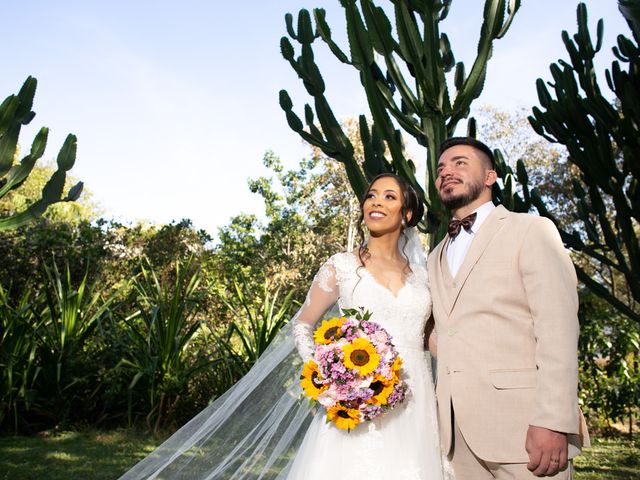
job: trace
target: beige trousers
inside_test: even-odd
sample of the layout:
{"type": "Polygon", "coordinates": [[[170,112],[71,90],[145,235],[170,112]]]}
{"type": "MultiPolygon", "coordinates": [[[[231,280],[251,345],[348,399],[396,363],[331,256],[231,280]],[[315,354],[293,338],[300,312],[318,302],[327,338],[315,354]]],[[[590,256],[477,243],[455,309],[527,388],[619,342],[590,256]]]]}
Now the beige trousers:
{"type": "Polygon", "coordinates": [[[572,480],[572,465],[569,461],[569,466],[564,470],[553,476],[539,477],[535,476],[532,472],[527,469],[526,463],[522,463],[502,464],[484,461],[475,455],[471,450],[465,440],[454,418],[454,442],[449,457],[454,470],[456,480],[530,480],[537,479],[572,480]]]}

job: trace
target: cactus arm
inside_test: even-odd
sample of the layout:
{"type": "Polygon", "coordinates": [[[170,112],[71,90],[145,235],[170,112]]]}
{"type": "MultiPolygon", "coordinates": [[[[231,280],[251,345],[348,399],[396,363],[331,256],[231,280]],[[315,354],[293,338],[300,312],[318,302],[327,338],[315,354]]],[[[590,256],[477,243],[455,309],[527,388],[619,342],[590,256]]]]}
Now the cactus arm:
{"type": "Polygon", "coordinates": [[[352,64],[362,73],[366,72],[374,61],[373,52],[364,23],[357,8],[355,0],[340,0],[345,10],[345,16],[347,23],[347,35],[350,51],[352,64]]]}
{"type": "MultiPolygon", "coordinates": [[[[394,57],[394,52],[398,51],[399,47],[391,35],[391,25],[382,8],[376,7],[370,2],[362,2],[365,20],[368,26],[375,50],[383,56],[390,76],[394,86],[397,87],[402,99],[413,114],[418,114],[421,109],[417,98],[411,90],[405,80],[394,57]]],[[[395,107],[395,110],[399,112],[394,102],[388,102],[389,105],[395,107]]],[[[405,116],[401,113],[398,117],[405,116]]]]}
{"type": "Polygon", "coordinates": [[[492,43],[494,39],[502,38],[505,34],[520,6],[520,1],[509,1],[508,19],[504,20],[504,0],[490,0],[485,3],[483,15],[484,18],[477,50],[477,55],[469,75],[456,95],[453,107],[453,114],[449,123],[454,125],[468,114],[472,101],[478,98],[482,90],[486,76],[487,68],[487,63],[492,53],[492,43]]]}
{"type": "Polygon", "coordinates": [[[9,95],[0,105],[0,134],[3,134],[10,126],[14,119],[20,101],[16,95],[9,95]]]}
{"type": "Polygon", "coordinates": [[[3,132],[0,137],[0,176],[4,176],[9,171],[13,164],[15,154],[20,130],[20,126],[17,124],[12,125],[3,132]]]}
{"type": "Polygon", "coordinates": [[[37,160],[42,157],[46,146],[48,132],[48,128],[42,128],[37,135],[33,142],[30,154],[24,157],[20,163],[20,164],[14,166],[7,172],[5,180],[6,183],[0,189],[0,199],[11,190],[18,187],[24,182],[31,172],[37,160]]]}
{"type": "Polygon", "coordinates": [[[586,273],[582,267],[574,265],[578,279],[590,289],[595,294],[605,300],[621,313],[638,322],[640,322],[640,314],[634,311],[627,305],[621,301],[613,294],[608,290],[599,282],[595,280],[587,273],[586,273]]]}
{"type": "Polygon", "coordinates": [[[28,77],[21,88],[18,94],[9,96],[5,100],[0,106],[0,177],[5,176],[13,164],[15,154],[21,126],[29,123],[33,118],[35,114],[31,110],[37,85],[37,80],[32,77],[28,77]]]}
{"type": "Polygon", "coordinates": [[[40,217],[51,204],[61,202],[74,201],[78,199],[81,193],[83,187],[83,183],[79,182],[71,188],[68,194],[65,198],[61,198],[65,180],[65,174],[58,170],[52,176],[45,186],[43,193],[42,198],[31,205],[25,210],[21,212],[6,218],[0,219],[0,232],[11,229],[17,228],[33,221],[40,217]]]}
{"type": "Polygon", "coordinates": [[[521,0],[510,0],[507,9],[508,18],[504,22],[502,27],[495,37],[497,39],[501,39],[507,32],[512,22],[515,17],[516,12],[517,12],[521,5],[521,0]]]}
{"type": "Polygon", "coordinates": [[[314,9],[314,16],[316,23],[318,33],[322,39],[329,47],[338,60],[345,64],[352,65],[352,63],[347,56],[332,39],[330,28],[326,21],[326,13],[324,9],[314,9]]]}
{"type": "Polygon", "coordinates": [[[396,27],[399,40],[399,53],[408,66],[409,72],[414,78],[418,90],[422,92],[421,100],[431,110],[441,112],[441,96],[435,86],[438,82],[437,69],[429,63],[437,60],[433,58],[426,58],[426,64],[432,66],[428,71],[423,64],[423,51],[432,48],[431,52],[436,52],[436,38],[431,38],[438,33],[430,31],[424,41],[420,38],[420,34],[414,16],[404,2],[395,2],[396,27]]]}
{"type": "Polygon", "coordinates": [[[27,125],[35,116],[35,112],[32,111],[33,101],[37,87],[37,80],[30,76],[25,81],[18,94],[17,94],[19,101],[19,106],[16,112],[16,120],[22,125],[27,125]]]}
{"type": "Polygon", "coordinates": [[[640,6],[637,1],[631,0],[619,0],[618,5],[619,10],[624,17],[628,24],[632,32],[634,38],[637,44],[640,44],[640,6]]]}
{"type": "Polygon", "coordinates": [[[17,228],[33,221],[40,217],[45,212],[47,205],[40,200],[31,205],[24,211],[6,218],[0,219],[0,232],[11,229],[17,228]]]}
{"type": "Polygon", "coordinates": [[[367,178],[372,178],[378,174],[387,171],[391,171],[391,167],[385,157],[385,145],[380,135],[376,126],[373,124],[370,132],[365,115],[359,115],[359,126],[360,138],[363,146],[364,156],[363,166],[364,173],[367,178]]]}

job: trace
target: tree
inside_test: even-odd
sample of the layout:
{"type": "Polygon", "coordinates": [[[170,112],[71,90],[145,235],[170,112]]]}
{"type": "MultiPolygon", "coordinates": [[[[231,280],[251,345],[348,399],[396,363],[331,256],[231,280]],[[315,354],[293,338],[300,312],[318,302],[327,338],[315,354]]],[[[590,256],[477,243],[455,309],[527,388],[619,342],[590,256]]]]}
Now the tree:
{"type": "Polygon", "coordinates": [[[617,59],[606,72],[607,85],[616,98],[613,103],[605,97],[598,83],[594,68],[594,57],[602,46],[603,21],[598,22],[595,46],[587,27],[587,8],[582,2],[577,8],[578,32],[571,38],[566,31],[562,31],[562,38],[570,58],[569,62],[562,60],[550,66],[553,82],[547,85],[539,78],[537,84],[540,107],[535,107],[529,119],[535,131],[549,141],[566,147],[569,161],[580,173],[572,178],[573,192],[578,202],[575,219],[581,223],[582,229],[563,228],[554,214],[546,209],[543,202],[537,200],[536,208],[555,222],[566,245],[579,254],[588,256],[604,267],[596,271],[589,271],[576,264],[578,278],[595,293],[628,317],[640,322],[638,307],[640,299],[640,150],[637,145],[640,134],[640,2],[636,0],[620,0],[619,6],[633,34],[633,41],[620,34],[613,52],[617,59]],[[625,278],[622,286],[615,280],[620,277],[625,278]]]}
{"type": "MultiPolygon", "coordinates": [[[[0,200],[12,190],[19,188],[30,175],[38,159],[42,157],[45,149],[48,135],[48,129],[44,127],[37,134],[32,144],[30,152],[19,163],[15,163],[18,150],[18,142],[21,126],[29,123],[35,117],[35,112],[31,111],[37,83],[36,78],[28,77],[18,94],[7,97],[0,106],[0,200]]],[[[66,172],[72,168],[75,161],[76,151],[76,136],[68,135],[57,157],[57,169],[43,187],[41,198],[31,204],[23,210],[4,218],[0,218],[0,231],[12,229],[30,222],[44,213],[49,205],[63,201],[75,201],[83,189],[80,181],[70,189],[67,195],[63,198],[63,191],[65,184],[66,172]]]]}
{"type": "Polygon", "coordinates": [[[611,305],[585,288],[580,295],[580,319],[581,333],[579,341],[579,362],[580,366],[579,391],[583,403],[592,413],[589,417],[591,426],[599,423],[609,428],[612,421],[623,421],[628,418],[630,436],[633,431],[633,417],[640,413],[638,402],[640,398],[640,370],[638,352],[640,348],[640,329],[635,321],[615,310],[611,305]]]}
{"type": "Polygon", "coordinates": [[[268,278],[274,287],[292,288],[297,287],[299,293],[306,290],[321,262],[337,251],[343,251],[353,245],[356,219],[359,214],[359,207],[350,190],[343,171],[332,162],[316,154],[300,162],[297,169],[285,170],[279,158],[272,152],[266,152],[262,162],[274,174],[249,180],[249,189],[262,197],[265,203],[266,220],[260,223],[255,216],[243,214],[234,217],[229,224],[219,230],[219,243],[215,252],[224,265],[223,269],[231,280],[240,276],[250,279],[268,278]]]}
{"type": "MultiPolygon", "coordinates": [[[[397,40],[392,34],[392,25],[384,10],[369,0],[361,0],[359,10],[356,0],[340,0],[345,12],[350,51],[350,57],[334,42],[323,9],[314,9],[315,30],[308,11],[303,9],[298,14],[297,31],[293,26],[293,17],[288,13],[285,18],[289,37],[301,44],[301,54],[298,58],[288,37],[281,38],[281,53],[303,81],[305,88],[314,101],[314,108],[307,104],[304,109],[305,126],[293,109],[293,104],[286,90],[280,90],[280,104],[285,112],[289,126],[306,141],[322,150],[326,155],[343,164],[351,186],[358,197],[363,194],[369,180],[378,173],[392,170],[407,179],[423,197],[427,207],[426,230],[433,233],[429,242],[434,246],[446,233],[446,220],[449,215],[440,202],[434,185],[439,145],[454,132],[460,120],[467,117],[471,104],[481,93],[494,40],[503,38],[520,6],[520,0],[486,0],[476,60],[467,76],[463,62],[456,63],[447,35],[439,32],[439,24],[448,14],[452,1],[421,2],[414,0],[393,0],[397,40]],[[359,131],[364,150],[364,162],[360,166],[354,156],[354,146],[335,117],[324,94],[325,84],[314,58],[312,43],[320,37],[338,60],[357,69],[366,94],[373,122],[370,127],[364,115],[359,117],[359,131]],[[415,163],[405,155],[401,133],[397,125],[426,149],[426,192],[415,177],[415,163]],[[455,94],[452,101],[447,80],[452,72],[455,94]]],[[[474,135],[474,122],[470,122],[470,134],[474,135]]],[[[497,199],[509,197],[505,193],[497,199]]]]}
{"type": "MultiPolygon", "coordinates": [[[[528,119],[529,112],[523,107],[511,112],[502,110],[489,106],[483,106],[475,114],[477,125],[477,137],[495,150],[502,159],[508,161],[508,168],[516,168],[519,160],[523,165],[522,171],[526,171],[526,185],[535,185],[535,191],[549,212],[553,214],[558,224],[565,228],[572,226],[579,228],[570,212],[576,211],[578,203],[571,188],[572,179],[579,171],[568,161],[566,148],[551,143],[537,135],[532,129],[528,119]]],[[[523,194],[522,182],[518,182],[517,191],[519,197],[523,194]]],[[[527,205],[531,211],[535,210],[534,206],[523,201],[523,205],[527,205]]]]}

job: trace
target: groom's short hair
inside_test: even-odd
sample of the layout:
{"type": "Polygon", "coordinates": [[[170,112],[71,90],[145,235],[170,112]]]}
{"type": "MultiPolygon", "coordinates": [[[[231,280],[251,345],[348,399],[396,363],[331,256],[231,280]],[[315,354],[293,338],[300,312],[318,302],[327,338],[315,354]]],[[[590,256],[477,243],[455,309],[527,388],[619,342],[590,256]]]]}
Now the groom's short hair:
{"type": "Polygon", "coordinates": [[[451,137],[443,142],[440,146],[438,155],[439,157],[449,148],[459,145],[467,145],[483,153],[488,159],[490,164],[486,165],[492,170],[495,170],[495,159],[492,150],[484,143],[472,137],[451,137]]]}

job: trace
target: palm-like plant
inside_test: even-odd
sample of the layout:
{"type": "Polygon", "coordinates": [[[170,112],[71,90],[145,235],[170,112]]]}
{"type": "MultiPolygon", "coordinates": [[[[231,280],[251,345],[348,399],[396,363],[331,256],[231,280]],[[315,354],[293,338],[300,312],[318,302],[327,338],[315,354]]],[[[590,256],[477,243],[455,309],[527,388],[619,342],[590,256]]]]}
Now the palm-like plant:
{"type": "Polygon", "coordinates": [[[49,320],[48,344],[62,356],[71,348],[82,345],[95,329],[100,319],[107,310],[113,301],[113,297],[103,301],[101,292],[93,290],[92,286],[87,284],[87,272],[78,285],[74,287],[69,266],[66,265],[63,277],[54,262],[52,267],[45,267],[49,288],[45,289],[47,303],[46,314],[49,320]]]}
{"type": "Polygon", "coordinates": [[[36,357],[38,345],[35,333],[42,323],[42,319],[36,315],[29,302],[36,293],[31,289],[25,289],[16,307],[11,305],[9,292],[0,285],[0,425],[9,415],[14,431],[18,431],[19,423],[23,423],[22,412],[29,409],[33,396],[33,385],[38,375],[39,369],[36,362],[36,357]]]}
{"type": "Polygon", "coordinates": [[[133,284],[136,297],[137,311],[123,320],[130,346],[128,356],[120,362],[120,367],[130,375],[129,392],[129,419],[131,423],[135,403],[141,400],[146,406],[148,427],[156,433],[168,421],[182,395],[186,392],[190,380],[209,363],[206,358],[198,357],[192,362],[188,348],[201,324],[196,318],[199,302],[197,297],[201,279],[200,270],[191,271],[192,260],[176,263],[175,278],[171,281],[161,281],[147,260],[142,264],[139,276],[135,278],[133,284]]]}
{"type": "MultiPolygon", "coordinates": [[[[222,334],[214,333],[219,358],[217,360],[219,369],[227,375],[222,376],[228,382],[226,389],[244,375],[267,348],[274,338],[290,317],[292,312],[294,289],[287,292],[282,300],[279,299],[280,289],[273,290],[266,279],[261,285],[253,286],[246,278],[241,278],[241,282],[233,281],[233,294],[228,294],[221,292],[221,298],[233,319],[226,328],[222,334]]],[[[213,332],[220,330],[210,326],[213,332]]]]}
{"type": "Polygon", "coordinates": [[[84,348],[103,317],[108,314],[113,297],[106,300],[87,281],[87,275],[75,286],[68,265],[63,276],[54,262],[53,267],[45,267],[45,281],[40,292],[30,288],[26,289],[16,306],[12,306],[9,292],[0,286],[0,381],[2,388],[0,398],[0,423],[8,413],[13,417],[13,428],[18,431],[19,425],[25,425],[44,418],[48,424],[66,420],[75,407],[86,401],[87,390],[81,387],[93,373],[85,363],[84,348]]]}
{"type": "Polygon", "coordinates": [[[105,299],[102,292],[93,285],[88,283],[88,271],[76,286],[71,276],[69,265],[65,267],[64,273],[60,272],[54,261],[51,267],[45,266],[46,281],[43,290],[43,298],[38,304],[38,315],[42,320],[40,327],[35,330],[38,346],[38,361],[41,377],[38,382],[39,390],[38,404],[42,414],[56,421],[63,420],[69,412],[80,399],[86,392],[78,392],[76,396],[73,391],[86,381],[91,374],[84,364],[82,354],[86,344],[103,318],[110,313],[110,308],[115,296],[105,299]]]}

